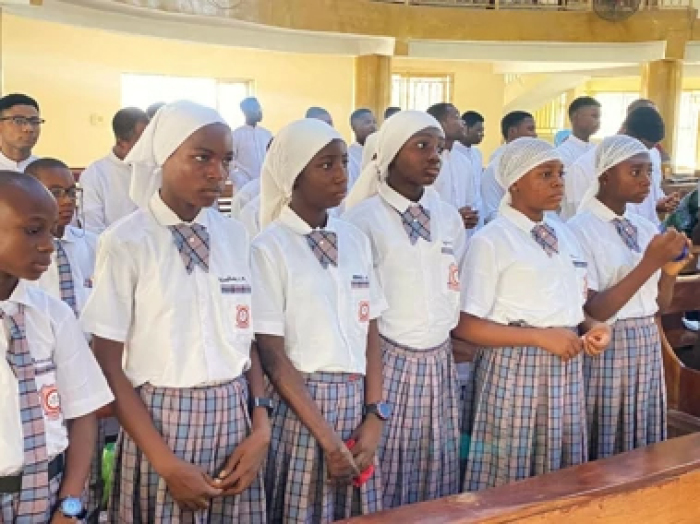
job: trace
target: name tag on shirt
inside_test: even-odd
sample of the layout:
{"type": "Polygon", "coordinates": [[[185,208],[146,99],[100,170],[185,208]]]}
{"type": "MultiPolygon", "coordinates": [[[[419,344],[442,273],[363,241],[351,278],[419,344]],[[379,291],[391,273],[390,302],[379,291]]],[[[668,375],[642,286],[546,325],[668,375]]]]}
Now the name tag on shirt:
{"type": "Polygon", "coordinates": [[[250,285],[246,284],[221,284],[221,292],[224,294],[251,294],[251,289],[250,285]]]}
{"type": "Polygon", "coordinates": [[[449,243],[443,242],[443,245],[441,249],[441,253],[444,254],[450,255],[454,255],[454,250],[451,244],[449,243]]]}
{"type": "Polygon", "coordinates": [[[351,288],[354,289],[368,289],[370,285],[368,276],[358,275],[352,275],[351,288]]]}
{"type": "Polygon", "coordinates": [[[588,265],[586,261],[572,260],[574,267],[579,268],[587,268],[588,265]]]}

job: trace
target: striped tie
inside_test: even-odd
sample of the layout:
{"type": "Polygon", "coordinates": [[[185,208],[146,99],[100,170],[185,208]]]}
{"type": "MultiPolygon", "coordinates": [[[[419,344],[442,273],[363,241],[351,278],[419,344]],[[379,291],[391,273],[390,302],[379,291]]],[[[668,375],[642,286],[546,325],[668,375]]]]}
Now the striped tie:
{"type": "Polygon", "coordinates": [[[35,380],[36,371],[26,338],[24,305],[18,303],[18,311],[13,315],[8,315],[0,311],[0,317],[5,321],[10,333],[10,341],[6,357],[8,363],[16,377],[18,383],[19,401],[23,433],[24,451],[24,466],[22,476],[22,488],[16,514],[22,516],[16,522],[47,522],[50,497],[48,463],[44,418],[39,395],[35,380]]]}
{"type": "Polygon", "coordinates": [[[54,239],[54,245],[56,250],[59,279],[60,298],[64,302],[69,305],[77,317],[78,314],[73,275],[69,259],[60,239],[54,239]]]}
{"type": "Polygon", "coordinates": [[[405,231],[406,231],[412,244],[416,243],[419,237],[421,237],[428,242],[431,242],[430,221],[430,211],[426,209],[420,204],[411,204],[404,213],[400,213],[405,231]]]}
{"type": "Polygon", "coordinates": [[[619,235],[625,244],[629,249],[638,253],[641,251],[638,243],[638,228],[626,218],[614,218],[612,221],[619,235]]]}
{"type": "Polygon", "coordinates": [[[550,226],[546,224],[538,224],[532,229],[531,234],[534,239],[550,257],[554,254],[558,254],[558,242],[555,230],[550,226]]]}
{"type": "Polygon", "coordinates": [[[334,232],[323,230],[313,230],[310,234],[306,235],[307,242],[310,248],[325,270],[331,264],[337,267],[338,259],[337,236],[334,232]]]}
{"type": "Polygon", "coordinates": [[[174,241],[184,263],[188,274],[192,273],[196,265],[199,265],[205,272],[209,272],[210,241],[209,234],[206,228],[199,224],[187,225],[182,224],[174,226],[168,226],[173,235],[174,241]]]}

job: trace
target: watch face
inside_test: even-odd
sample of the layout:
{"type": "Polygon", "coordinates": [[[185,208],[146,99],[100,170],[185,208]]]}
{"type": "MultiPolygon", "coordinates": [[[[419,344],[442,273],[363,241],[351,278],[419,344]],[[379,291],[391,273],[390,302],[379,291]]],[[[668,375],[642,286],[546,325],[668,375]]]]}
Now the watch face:
{"type": "Polygon", "coordinates": [[[382,419],[387,419],[390,417],[391,413],[391,409],[389,405],[389,404],[381,402],[383,403],[377,403],[377,409],[378,413],[382,419]]]}
{"type": "Polygon", "coordinates": [[[81,500],[77,498],[70,497],[63,500],[61,504],[60,509],[61,513],[65,516],[73,517],[77,516],[81,514],[83,509],[81,500]]]}

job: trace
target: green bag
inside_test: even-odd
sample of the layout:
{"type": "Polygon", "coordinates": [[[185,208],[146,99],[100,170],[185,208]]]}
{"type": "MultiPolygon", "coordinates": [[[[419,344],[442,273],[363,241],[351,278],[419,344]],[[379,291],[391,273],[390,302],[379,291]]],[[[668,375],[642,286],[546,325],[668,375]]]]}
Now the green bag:
{"type": "Polygon", "coordinates": [[[102,505],[106,507],[111,491],[115,454],[115,443],[109,443],[105,445],[102,456],[102,478],[104,485],[104,491],[102,505]]]}

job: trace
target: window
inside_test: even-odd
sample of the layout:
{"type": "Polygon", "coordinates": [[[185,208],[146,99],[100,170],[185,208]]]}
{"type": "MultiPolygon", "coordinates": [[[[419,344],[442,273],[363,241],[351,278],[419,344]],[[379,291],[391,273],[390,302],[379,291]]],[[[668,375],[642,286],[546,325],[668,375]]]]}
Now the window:
{"type": "Polygon", "coordinates": [[[680,111],[679,116],[678,127],[676,135],[675,154],[674,161],[675,165],[681,168],[689,168],[694,170],[696,166],[698,138],[698,117],[700,110],[700,91],[684,91],[681,96],[680,111]]]}
{"type": "Polygon", "coordinates": [[[558,130],[564,129],[565,124],[566,102],[566,95],[562,94],[534,113],[535,120],[537,127],[537,132],[540,137],[544,139],[553,139],[558,130]]]}
{"type": "Polygon", "coordinates": [[[627,115],[627,107],[634,101],[640,98],[639,92],[603,92],[591,94],[601,103],[601,127],[594,139],[602,139],[605,137],[617,134],[627,115]]]}
{"type": "Polygon", "coordinates": [[[451,102],[453,80],[451,75],[394,73],[392,77],[391,105],[400,107],[405,110],[419,110],[424,111],[434,104],[441,102],[451,102]]]}
{"type": "Polygon", "coordinates": [[[122,74],[121,78],[122,98],[121,96],[122,107],[134,106],[145,109],[154,102],[172,102],[177,100],[186,99],[207,106],[216,108],[233,129],[244,123],[244,118],[239,107],[240,102],[252,93],[252,82],[247,80],[220,80],[209,78],[187,77],[135,74],[122,74]]]}

